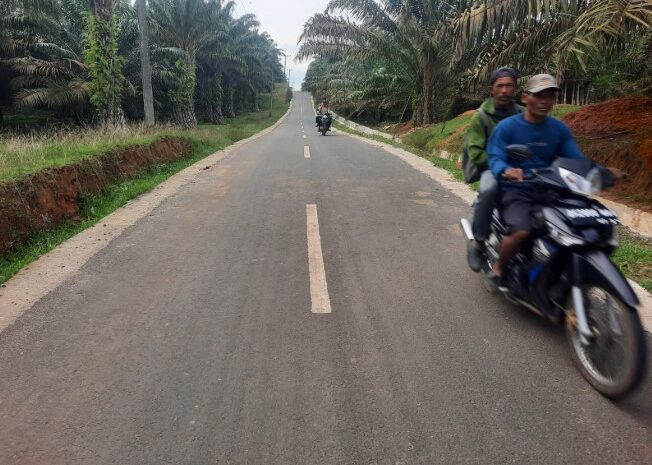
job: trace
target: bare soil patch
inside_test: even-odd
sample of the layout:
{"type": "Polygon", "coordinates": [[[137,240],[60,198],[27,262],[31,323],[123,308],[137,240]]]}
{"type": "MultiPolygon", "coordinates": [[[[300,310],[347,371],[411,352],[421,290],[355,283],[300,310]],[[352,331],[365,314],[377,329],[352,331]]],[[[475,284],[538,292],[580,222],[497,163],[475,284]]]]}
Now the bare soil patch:
{"type": "Polygon", "coordinates": [[[566,115],[562,118],[569,126],[577,138],[580,146],[587,156],[603,165],[616,167],[628,173],[628,177],[607,193],[608,197],[652,213],[652,98],[632,98],[612,99],[601,103],[583,106],[580,110],[566,115]]]}
{"type": "Polygon", "coordinates": [[[0,185],[0,256],[25,242],[35,231],[52,229],[66,221],[80,219],[81,201],[84,195],[100,193],[111,184],[134,177],[143,169],[156,164],[172,161],[191,153],[191,145],[189,141],[179,138],[164,138],[146,146],[137,146],[114,151],[67,166],[45,170],[16,181],[0,185]]]}

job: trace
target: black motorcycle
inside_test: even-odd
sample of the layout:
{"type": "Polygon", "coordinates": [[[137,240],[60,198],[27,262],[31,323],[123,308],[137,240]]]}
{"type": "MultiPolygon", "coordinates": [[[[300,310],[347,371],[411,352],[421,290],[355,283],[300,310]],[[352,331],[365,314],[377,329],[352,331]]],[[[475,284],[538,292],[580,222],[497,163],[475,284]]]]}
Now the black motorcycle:
{"type": "Polygon", "coordinates": [[[325,136],[327,132],[331,130],[332,120],[332,114],[330,113],[326,113],[326,114],[318,116],[318,132],[319,132],[324,136],[325,136]]]}
{"type": "MultiPolygon", "coordinates": [[[[605,169],[585,160],[558,158],[550,167],[536,170],[526,176],[525,180],[531,189],[540,191],[545,201],[535,216],[538,228],[519,253],[511,260],[500,291],[511,301],[527,308],[557,324],[565,324],[568,341],[575,364],[591,385],[603,395],[613,399],[622,397],[633,391],[643,378],[646,365],[646,350],[645,337],[637,309],[639,300],[627,280],[609,257],[618,246],[616,227],[618,223],[615,213],[590,196],[604,188],[611,180],[605,169]]],[[[498,259],[501,243],[505,230],[498,211],[494,211],[490,235],[485,244],[484,272],[489,272],[498,259]]],[[[511,160],[521,160],[534,156],[528,146],[512,145],[507,148],[511,160]]],[[[461,219],[462,230],[469,241],[474,239],[470,223],[467,219],[461,219]]]]}

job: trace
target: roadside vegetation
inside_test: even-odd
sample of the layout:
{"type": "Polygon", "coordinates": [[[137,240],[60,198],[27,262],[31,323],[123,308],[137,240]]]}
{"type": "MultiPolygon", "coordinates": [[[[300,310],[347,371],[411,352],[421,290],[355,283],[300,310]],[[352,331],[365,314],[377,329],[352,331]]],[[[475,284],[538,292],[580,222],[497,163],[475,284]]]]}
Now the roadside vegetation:
{"type": "Polygon", "coordinates": [[[234,2],[218,0],[149,0],[140,28],[136,4],[145,7],[145,1],[113,0],[3,0],[0,4],[0,127],[23,131],[73,125],[118,127],[145,120],[144,98],[152,98],[157,122],[192,128],[201,120],[218,124],[239,114],[260,109],[258,94],[269,92],[273,82],[284,82],[283,68],[279,59],[280,51],[268,34],[261,31],[254,15],[234,16],[234,2]],[[151,93],[143,90],[144,77],[151,81],[151,93]]]}
{"type": "MultiPolygon", "coordinates": [[[[125,204],[130,200],[152,189],[171,176],[205,157],[238,141],[254,135],[279,120],[287,111],[289,104],[286,99],[287,86],[278,86],[274,94],[274,106],[271,118],[267,109],[239,116],[220,126],[205,123],[192,130],[182,130],[169,127],[131,135],[131,139],[119,142],[120,144],[145,143],[160,137],[171,136],[181,137],[189,140],[192,145],[192,153],[173,162],[158,164],[142,170],[136,177],[110,186],[102,194],[85,196],[82,200],[81,220],[67,222],[50,231],[36,231],[28,242],[5,256],[0,256],[0,283],[4,283],[21,269],[79,232],[99,222],[106,216],[125,204]]],[[[99,146],[93,145],[93,135],[86,135],[90,142],[80,141],[77,153],[85,154],[89,143],[100,152],[99,146]]],[[[120,139],[117,135],[115,141],[116,145],[120,139]]],[[[104,139],[100,139],[102,144],[106,143],[104,139]]],[[[39,147],[38,152],[45,149],[39,147]]]]}

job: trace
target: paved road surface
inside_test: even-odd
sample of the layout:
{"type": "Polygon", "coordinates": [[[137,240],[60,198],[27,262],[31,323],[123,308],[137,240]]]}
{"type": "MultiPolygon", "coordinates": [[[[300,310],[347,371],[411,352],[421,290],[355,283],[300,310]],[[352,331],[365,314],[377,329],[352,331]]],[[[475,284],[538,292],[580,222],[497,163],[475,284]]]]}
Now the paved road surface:
{"type": "MultiPolygon", "coordinates": [[[[629,401],[615,405],[592,391],[572,365],[560,330],[484,291],[477,276],[465,269],[463,244],[455,224],[467,207],[436,183],[393,156],[340,133],[324,137],[317,134],[308,96],[298,93],[292,113],[275,131],[249,144],[187,186],[90,260],[76,276],[47,296],[0,335],[0,463],[45,465],[218,464],[376,465],[417,464],[601,464],[652,463],[652,389],[649,382],[629,401]],[[306,206],[314,203],[321,233],[310,240],[322,249],[330,314],[312,314],[310,272],[320,264],[309,266],[306,206]]],[[[315,284],[315,296],[325,288],[315,284]]]]}

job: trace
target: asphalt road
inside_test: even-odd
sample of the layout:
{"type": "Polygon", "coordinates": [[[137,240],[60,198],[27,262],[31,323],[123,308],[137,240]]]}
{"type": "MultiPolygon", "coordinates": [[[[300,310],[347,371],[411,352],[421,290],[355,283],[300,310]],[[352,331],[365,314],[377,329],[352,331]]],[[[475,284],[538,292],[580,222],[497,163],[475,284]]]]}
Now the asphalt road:
{"type": "Polygon", "coordinates": [[[597,464],[652,463],[652,386],[648,380],[639,393],[625,402],[612,403],[593,391],[573,367],[562,331],[484,291],[478,276],[466,269],[463,242],[455,224],[468,207],[438,184],[390,154],[340,133],[318,136],[307,94],[297,94],[292,112],[275,131],[243,147],[185,187],[90,260],[81,271],[35,305],[0,335],[0,464],[60,465],[205,464],[389,465],[406,464],[597,464]],[[316,205],[321,249],[331,313],[313,313],[309,261],[306,205],[316,205]]]}

